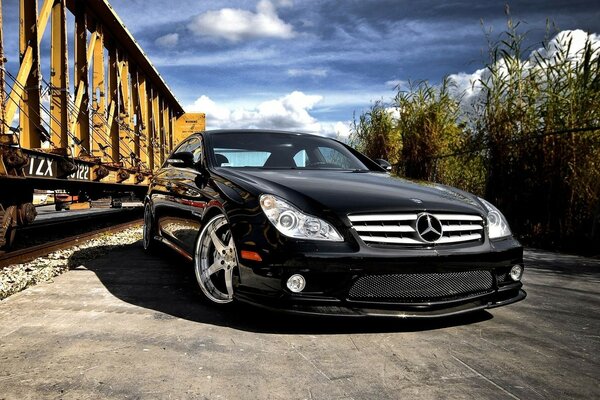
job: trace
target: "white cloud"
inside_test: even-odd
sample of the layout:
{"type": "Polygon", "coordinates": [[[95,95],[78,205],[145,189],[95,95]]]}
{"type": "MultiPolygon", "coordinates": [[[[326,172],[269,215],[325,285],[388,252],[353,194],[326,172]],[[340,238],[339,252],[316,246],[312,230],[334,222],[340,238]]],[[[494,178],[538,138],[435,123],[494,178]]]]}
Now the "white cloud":
{"type": "Polygon", "coordinates": [[[405,80],[401,80],[395,79],[397,80],[390,80],[385,82],[385,86],[390,87],[395,89],[399,87],[402,91],[403,90],[407,89],[409,86],[409,82],[405,80]]]}
{"type": "Polygon", "coordinates": [[[155,42],[157,45],[162,47],[169,48],[175,47],[178,43],[179,39],[179,34],[177,33],[170,33],[172,34],[167,34],[156,39],[155,42]]]}
{"type": "MultiPolygon", "coordinates": [[[[592,43],[593,52],[600,52],[600,36],[596,34],[588,34],[581,30],[567,30],[558,33],[554,38],[550,40],[546,48],[540,48],[531,52],[528,58],[522,62],[523,77],[528,76],[532,71],[566,61],[574,65],[582,60],[584,56],[583,51],[588,38],[592,43]],[[567,54],[566,60],[561,57],[566,52],[567,54]]],[[[490,77],[490,71],[484,68],[471,73],[462,72],[449,75],[455,85],[451,92],[458,97],[462,96],[461,106],[466,114],[477,112],[476,107],[482,96],[482,82],[486,82],[490,77]]],[[[509,76],[508,67],[504,59],[500,59],[496,66],[499,76],[509,76]]]]}
{"type": "Polygon", "coordinates": [[[333,125],[333,129],[327,131],[331,131],[335,133],[336,137],[337,137],[341,140],[347,140],[350,135],[351,131],[350,126],[351,128],[351,121],[347,121],[343,122],[339,121],[333,125]]]}
{"type": "Polygon", "coordinates": [[[471,98],[472,96],[476,95],[480,92],[481,88],[481,81],[486,70],[484,69],[480,69],[470,74],[462,72],[455,74],[450,75],[449,77],[454,82],[455,86],[452,90],[455,94],[459,95],[463,95],[465,99],[471,98]]]}
{"type": "Polygon", "coordinates": [[[320,135],[346,138],[349,134],[349,121],[319,121],[309,113],[323,98],[319,95],[309,95],[299,91],[295,91],[280,98],[261,102],[255,105],[234,108],[218,104],[208,97],[203,95],[185,109],[191,112],[206,112],[207,129],[248,128],[290,130],[320,134],[320,135]]]}
{"type": "MultiPolygon", "coordinates": [[[[288,39],[294,37],[295,33],[292,26],[281,20],[277,14],[275,5],[270,0],[261,0],[257,5],[255,13],[246,10],[230,8],[225,8],[214,11],[208,11],[194,17],[188,25],[188,29],[198,36],[208,36],[227,39],[232,42],[237,42],[244,39],[257,38],[273,38],[288,39]]],[[[285,6],[289,4],[286,2],[279,2],[279,5],[285,6]]]]}
{"type": "Polygon", "coordinates": [[[327,69],[321,68],[316,68],[312,69],[288,69],[287,73],[288,73],[289,76],[296,77],[303,76],[322,77],[326,77],[328,73],[327,69]]]}
{"type": "Polygon", "coordinates": [[[235,50],[223,51],[213,54],[200,54],[187,52],[175,57],[157,56],[152,58],[153,64],[157,66],[201,66],[205,67],[209,66],[213,67],[225,64],[231,64],[231,60],[235,60],[236,66],[261,65],[265,59],[270,59],[282,56],[273,49],[265,49],[258,51],[255,49],[233,49],[235,50]]]}
{"type": "Polygon", "coordinates": [[[567,52],[567,58],[569,61],[576,62],[583,58],[583,51],[587,40],[591,41],[594,52],[600,52],[600,35],[596,34],[588,34],[582,30],[578,29],[576,30],[568,30],[559,32],[548,44],[547,49],[541,48],[533,52],[530,58],[529,62],[533,64],[537,63],[533,55],[538,54],[541,58],[549,60],[553,65],[561,60],[557,57],[558,53],[567,52]]]}

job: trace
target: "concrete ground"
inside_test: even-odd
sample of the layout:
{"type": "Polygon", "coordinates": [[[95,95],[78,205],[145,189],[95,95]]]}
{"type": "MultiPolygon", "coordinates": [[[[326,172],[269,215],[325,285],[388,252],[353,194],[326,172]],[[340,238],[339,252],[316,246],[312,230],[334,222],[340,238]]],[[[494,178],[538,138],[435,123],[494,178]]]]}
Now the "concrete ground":
{"type": "Polygon", "coordinates": [[[200,302],[190,268],[183,267],[171,252],[155,259],[144,254],[139,243],[120,248],[60,276],[53,283],[36,286],[0,302],[0,399],[133,399],[366,399],[433,398],[476,399],[599,398],[600,308],[600,261],[528,250],[525,284],[529,297],[521,303],[465,317],[428,322],[289,317],[236,306],[220,312],[200,302]]]}

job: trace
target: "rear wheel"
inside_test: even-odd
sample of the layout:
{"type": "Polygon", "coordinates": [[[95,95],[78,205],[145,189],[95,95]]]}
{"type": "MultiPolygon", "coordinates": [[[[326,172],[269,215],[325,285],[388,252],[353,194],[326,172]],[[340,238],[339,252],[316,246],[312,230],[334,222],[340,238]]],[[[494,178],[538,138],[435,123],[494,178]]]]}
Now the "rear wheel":
{"type": "Polygon", "coordinates": [[[203,295],[212,302],[218,304],[225,304],[233,301],[233,282],[234,270],[238,264],[236,248],[227,219],[224,215],[219,214],[208,221],[202,230],[197,240],[195,248],[194,267],[197,280],[203,295]]]}
{"type": "Polygon", "coordinates": [[[149,203],[146,203],[144,210],[144,215],[143,238],[143,246],[146,251],[152,254],[156,249],[158,243],[154,237],[155,233],[154,221],[153,219],[151,207],[149,203]]]}

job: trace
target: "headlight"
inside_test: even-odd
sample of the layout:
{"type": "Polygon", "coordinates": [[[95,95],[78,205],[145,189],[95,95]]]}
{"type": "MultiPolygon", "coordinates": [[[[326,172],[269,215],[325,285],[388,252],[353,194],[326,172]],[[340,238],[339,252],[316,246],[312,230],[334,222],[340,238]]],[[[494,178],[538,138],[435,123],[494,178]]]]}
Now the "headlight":
{"type": "Polygon", "coordinates": [[[277,230],[286,236],[300,239],[321,240],[341,242],[343,239],[336,229],[327,222],[315,217],[305,214],[289,203],[280,198],[273,195],[263,194],[260,198],[260,204],[262,209],[271,223],[277,228],[277,230]]]}
{"type": "Polygon", "coordinates": [[[489,234],[490,239],[494,239],[509,236],[512,234],[510,230],[509,226],[505,218],[501,212],[493,205],[487,201],[481,198],[478,199],[483,203],[486,208],[488,212],[487,218],[488,222],[489,234]]]}

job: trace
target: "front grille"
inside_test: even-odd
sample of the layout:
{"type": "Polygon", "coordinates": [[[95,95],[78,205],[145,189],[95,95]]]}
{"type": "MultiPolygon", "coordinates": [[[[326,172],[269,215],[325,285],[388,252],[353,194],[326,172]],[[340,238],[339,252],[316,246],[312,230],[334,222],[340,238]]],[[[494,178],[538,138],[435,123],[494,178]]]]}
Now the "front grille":
{"type": "Polygon", "coordinates": [[[404,214],[375,214],[349,215],[348,217],[359,236],[367,245],[416,245],[449,244],[482,241],[484,233],[484,222],[482,217],[478,215],[454,214],[429,214],[441,223],[442,234],[440,238],[431,242],[424,241],[417,232],[417,220],[421,214],[412,213],[404,214]]]}
{"type": "Polygon", "coordinates": [[[469,271],[434,273],[412,273],[400,274],[366,275],[357,279],[351,288],[348,296],[350,300],[402,302],[412,303],[458,299],[486,293],[493,289],[493,278],[490,271],[476,270],[469,271]]]}
{"type": "Polygon", "coordinates": [[[502,284],[511,283],[512,281],[512,279],[511,279],[508,271],[496,271],[496,279],[498,283],[498,284],[502,284]]]}

